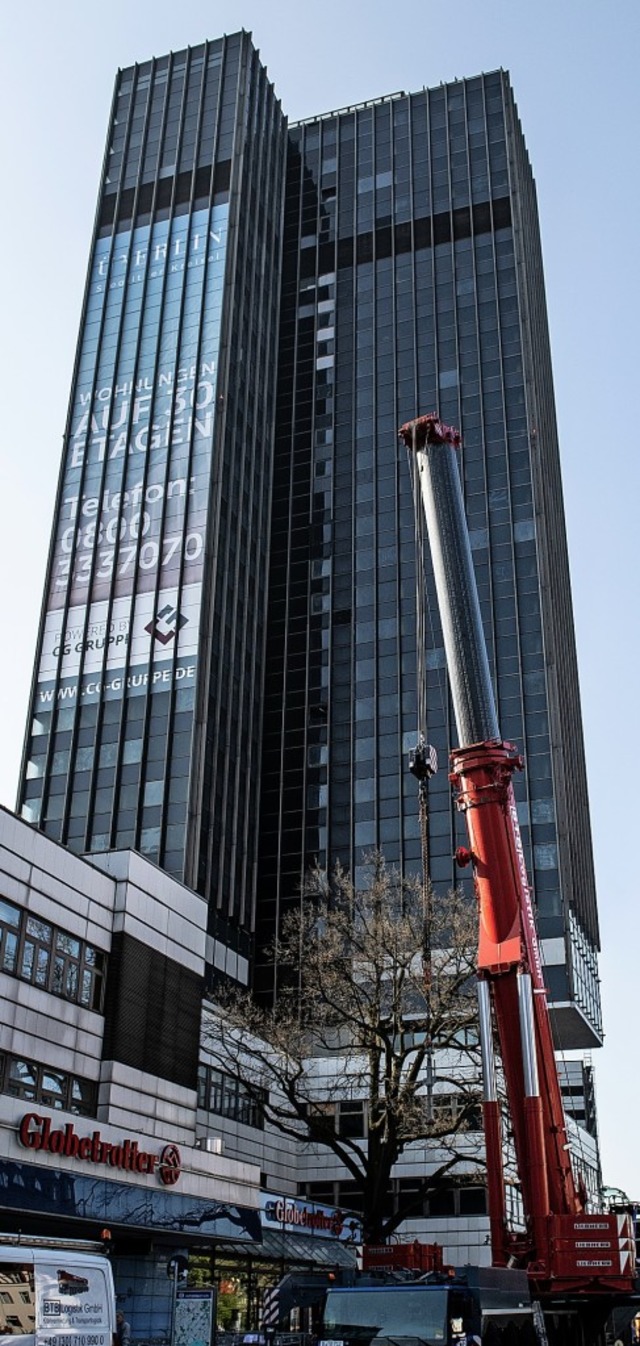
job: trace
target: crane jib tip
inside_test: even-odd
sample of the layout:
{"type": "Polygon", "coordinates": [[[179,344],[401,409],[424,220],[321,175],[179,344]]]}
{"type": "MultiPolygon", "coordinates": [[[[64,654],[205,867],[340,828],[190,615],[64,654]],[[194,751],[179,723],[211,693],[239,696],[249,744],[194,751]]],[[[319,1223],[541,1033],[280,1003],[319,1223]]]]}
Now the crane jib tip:
{"type": "Polygon", "coordinates": [[[429,413],[406,423],[399,430],[399,438],[403,440],[407,448],[411,448],[417,451],[431,444],[447,443],[457,449],[461,443],[461,434],[455,427],[448,426],[434,413],[429,413]]]}

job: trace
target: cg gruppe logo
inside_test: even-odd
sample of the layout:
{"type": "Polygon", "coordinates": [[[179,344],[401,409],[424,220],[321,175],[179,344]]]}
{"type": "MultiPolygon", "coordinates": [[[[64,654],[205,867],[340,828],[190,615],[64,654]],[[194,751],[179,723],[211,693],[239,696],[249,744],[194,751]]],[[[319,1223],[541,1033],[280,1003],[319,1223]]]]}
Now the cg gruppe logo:
{"type": "Polygon", "coordinates": [[[154,619],[145,626],[145,630],[164,646],[176,638],[177,633],[187,624],[188,618],[181,614],[178,609],[167,603],[156,615],[154,619]]]}

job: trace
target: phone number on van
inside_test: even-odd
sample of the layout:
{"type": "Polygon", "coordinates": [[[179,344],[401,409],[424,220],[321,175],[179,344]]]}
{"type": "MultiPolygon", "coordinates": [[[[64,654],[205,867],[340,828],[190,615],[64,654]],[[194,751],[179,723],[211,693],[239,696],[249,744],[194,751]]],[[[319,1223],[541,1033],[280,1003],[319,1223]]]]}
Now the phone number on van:
{"type": "Polygon", "coordinates": [[[107,1338],[105,1334],[87,1334],[75,1333],[49,1335],[37,1334],[37,1346],[107,1346],[107,1338]]]}

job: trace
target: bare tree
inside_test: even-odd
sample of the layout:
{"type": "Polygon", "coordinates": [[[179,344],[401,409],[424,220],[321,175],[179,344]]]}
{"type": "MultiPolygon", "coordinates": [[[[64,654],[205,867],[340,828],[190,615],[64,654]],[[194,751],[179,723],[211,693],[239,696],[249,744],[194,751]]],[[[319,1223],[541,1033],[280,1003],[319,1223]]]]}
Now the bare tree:
{"type": "Polygon", "coordinates": [[[369,858],[367,884],[359,890],[339,867],[329,876],[318,869],[309,875],[299,911],[289,917],[271,954],[290,975],[275,1007],[260,1007],[246,994],[235,991],[223,996],[204,1041],[216,1065],[239,1081],[247,1094],[263,1107],[265,1120],[284,1134],[332,1151],[361,1190],[364,1237],[370,1244],[384,1241],[423,1201],[427,1191],[438,1189],[461,1161],[476,1168],[475,1147],[460,1138],[478,1125],[479,1077],[474,966],[477,916],[459,892],[440,899],[430,893],[427,900],[418,881],[404,879],[376,853],[369,858]],[[390,1215],[388,1198],[393,1168],[406,1147],[417,1141],[433,1141],[433,1160],[415,1192],[390,1215]],[[349,1136],[340,1125],[336,1104],[358,1100],[363,1106],[365,1137],[349,1136]]]}

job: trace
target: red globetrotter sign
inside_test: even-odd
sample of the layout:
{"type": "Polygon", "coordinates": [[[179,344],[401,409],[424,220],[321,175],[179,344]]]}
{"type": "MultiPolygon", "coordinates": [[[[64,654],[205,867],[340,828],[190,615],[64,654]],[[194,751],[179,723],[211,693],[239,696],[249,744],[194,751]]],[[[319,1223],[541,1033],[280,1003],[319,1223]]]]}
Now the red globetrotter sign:
{"type": "Polygon", "coordinates": [[[26,1148],[134,1173],[151,1175],[155,1172],[163,1185],[172,1186],[178,1181],[181,1170],[180,1152],[176,1144],[166,1144],[159,1155],[140,1149],[137,1141],[126,1139],[115,1143],[104,1140],[99,1130],[94,1130],[91,1135],[79,1136],[73,1123],[68,1123],[63,1127],[52,1129],[52,1119],[29,1112],[21,1119],[18,1130],[19,1141],[26,1148]]]}

